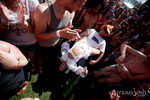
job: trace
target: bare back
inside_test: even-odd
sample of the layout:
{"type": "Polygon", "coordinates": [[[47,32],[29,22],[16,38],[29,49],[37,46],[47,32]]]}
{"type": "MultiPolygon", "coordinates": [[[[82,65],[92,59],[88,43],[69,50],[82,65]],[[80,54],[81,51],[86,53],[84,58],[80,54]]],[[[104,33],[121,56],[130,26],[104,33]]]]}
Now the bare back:
{"type": "Polygon", "coordinates": [[[124,63],[125,67],[126,66],[130,73],[134,75],[139,74],[147,74],[145,73],[149,74],[150,68],[150,64],[149,66],[148,61],[146,57],[138,56],[132,55],[134,54],[130,54],[125,58],[124,63]]]}

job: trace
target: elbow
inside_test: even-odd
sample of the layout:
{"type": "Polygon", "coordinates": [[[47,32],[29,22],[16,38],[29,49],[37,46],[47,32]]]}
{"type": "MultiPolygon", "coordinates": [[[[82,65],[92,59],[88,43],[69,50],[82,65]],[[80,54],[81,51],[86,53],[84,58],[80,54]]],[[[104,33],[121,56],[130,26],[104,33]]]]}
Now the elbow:
{"type": "Polygon", "coordinates": [[[121,44],[121,47],[128,47],[130,46],[126,43],[121,44]]]}
{"type": "Polygon", "coordinates": [[[99,57],[100,59],[105,55],[103,54],[105,53],[101,52],[100,51],[98,59],[99,57]]]}
{"type": "Polygon", "coordinates": [[[128,46],[126,45],[128,44],[123,44],[125,43],[121,44],[121,48],[128,46]]]}
{"type": "Polygon", "coordinates": [[[121,43],[120,49],[122,50],[130,46],[126,45],[128,44],[123,43],[122,45],[121,43]]]}

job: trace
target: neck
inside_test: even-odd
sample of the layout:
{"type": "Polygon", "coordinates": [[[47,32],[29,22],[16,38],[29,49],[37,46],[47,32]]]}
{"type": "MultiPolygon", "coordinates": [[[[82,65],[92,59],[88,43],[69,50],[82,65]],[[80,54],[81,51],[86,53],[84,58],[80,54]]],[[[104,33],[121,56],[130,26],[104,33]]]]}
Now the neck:
{"type": "Polygon", "coordinates": [[[65,13],[65,9],[63,5],[63,2],[56,0],[56,2],[54,4],[54,10],[57,18],[58,18],[62,19],[65,13]]]}

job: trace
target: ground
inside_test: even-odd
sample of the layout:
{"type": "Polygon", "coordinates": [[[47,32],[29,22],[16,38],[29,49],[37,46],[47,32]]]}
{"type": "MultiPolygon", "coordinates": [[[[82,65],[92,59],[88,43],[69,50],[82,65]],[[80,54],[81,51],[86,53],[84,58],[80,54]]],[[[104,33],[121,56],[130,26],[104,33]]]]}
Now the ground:
{"type": "MultiPolygon", "coordinates": [[[[30,81],[28,86],[26,90],[22,94],[18,96],[14,96],[8,100],[21,100],[21,98],[33,98],[37,97],[41,99],[39,100],[53,100],[51,99],[52,97],[52,92],[47,90],[48,91],[41,91],[41,90],[37,88],[38,92],[33,89],[34,87],[33,85],[37,82],[39,75],[40,74],[33,74],[31,77],[31,81],[30,81]]],[[[64,100],[73,100],[74,95],[72,94],[71,94],[74,87],[76,86],[80,79],[80,77],[76,77],[75,81],[74,79],[68,79],[68,84],[69,84],[63,93],[63,95],[66,99],[64,100]]]]}

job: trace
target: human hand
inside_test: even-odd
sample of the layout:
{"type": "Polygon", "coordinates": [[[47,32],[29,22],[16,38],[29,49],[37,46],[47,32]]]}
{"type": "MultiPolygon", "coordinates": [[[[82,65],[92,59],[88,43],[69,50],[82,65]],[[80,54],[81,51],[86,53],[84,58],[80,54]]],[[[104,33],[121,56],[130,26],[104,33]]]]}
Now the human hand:
{"type": "Polygon", "coordinates": [[[24,17],[25,13],[25,6],[23,4],[22,8],[20,2],[18,5],[18,14],[19,22],[23,24],[24,24],[25,19],[25,15],[24,17]]]}
{"type": "Polygon", "coordinates": [[[79,39],[80,39],[80,37],[79,32],[82,30],[78,29],[73,30],[67,27],[68,28],[65,28],[61,30],[60,31],[60,37],[69,39],[69,40],[73,41],[79,39]]]}
{"type": "Polygon", "coordinates": [[[5,33],[8,32],[9,28],[8,17],[8,9],[6,9],[6,7],[2,4],[0,4],[1,8],[0,6],[0,10],[1,14],[0,15],[3,19],[4,20],[0,20],[0,31],[1,33],[5,33]]]}
{"type": "Polygon", "coordinates": [[[87,76],[88,72],[87,67],[84,67],[84,71],[83,72],[82,71],[83,75],[87,76]]]}
{"type": "Polygon", "coordinates": [[[91,65],[93,65],[97,63],[97,61],[96,60],[92,60],[88,63],[91,65]]]}
{"type": "Polygon", "coordinates": [[[63,64],[62,63],[59,67],[59,71],[62,72],[65,70],[66,66],[63,64]]]}
{"type": "Polygon", "coordinates": [[[120,57],[116,59],[116,61],[118,64],[123,63],[124,59],[125,59],[125,55],[121,55],[120,57]]]}
{"type": "MultiPolygon", "coordinates": [[[[78,38],[74,37],[75,38],[70,39],[70,41],[75,41],[80,39],[81,38],[80,36],[81,35],[77,34],[80,38],[78,38]]],[[[78,33],[82,31],[81,29],[74,29],[74,31],[78,32],[78,33]]]]}
{"type": "Polygon", "coordinates": [[[19,2],[18,7],[18,19],[20,24],[18,25],[24,27],[25,29],[26,30],[32,32],[31,26],[30,28],[29,25],[30,27],[29,23],[25,20],[25,5],[22,5],[22,8],[21,5],[19,2]]]}
{"type": "Polygon", "coordinates": [[[72,23],[69,23],[67,27],[68,28],[72,29],[74,26],[73,27],[72,23]]]}
{"type": "Polygon", "coordinates": [[[110,93],[110,99],[113,100],[119,100],[120,96],[117,94],[115,89],[111,91],[113,92],[110,93]]]}

